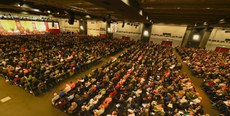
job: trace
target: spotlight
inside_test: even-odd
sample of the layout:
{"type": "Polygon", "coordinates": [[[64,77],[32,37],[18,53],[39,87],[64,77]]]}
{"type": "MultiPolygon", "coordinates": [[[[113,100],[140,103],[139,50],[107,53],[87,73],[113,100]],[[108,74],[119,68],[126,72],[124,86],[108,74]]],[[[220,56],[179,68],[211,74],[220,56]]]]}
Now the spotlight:
{"type": "Polygon", "coordinates": [[[80,30],[84,30],[84,28],[81,24],[80,29],[80,30]]]}
{"type": "Polygon", "coordinates": [[[198,34],[194,34],[193,36],[193,40],[196,41],[200,41],[200,35],[198,34]]]}
{"type": "Polygon", "coordinates": [[[143,35],[146,37],[150,36],[149,35],[149,31],[148,30],[144,30],[143,35]]]}
{"type": "Polygon", "coordinates": [[[110,34],[111,31],[110,26],[109,28],[108,26],[107,30],[110,34]]]}

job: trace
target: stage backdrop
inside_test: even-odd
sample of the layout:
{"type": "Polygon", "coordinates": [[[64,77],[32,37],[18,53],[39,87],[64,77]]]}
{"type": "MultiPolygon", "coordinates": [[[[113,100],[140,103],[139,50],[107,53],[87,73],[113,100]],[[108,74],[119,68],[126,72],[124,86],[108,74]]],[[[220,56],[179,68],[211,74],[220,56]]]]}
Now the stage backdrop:
{"type": "Polygon", "coordinates": [[[51,33],[56,34],[60,33],[59,23],[57,22],[50,22],[34,21],[16,20],[10,20],[0,19],[0,35],[14,35],[37,34],[42,34],[51,33]]]}

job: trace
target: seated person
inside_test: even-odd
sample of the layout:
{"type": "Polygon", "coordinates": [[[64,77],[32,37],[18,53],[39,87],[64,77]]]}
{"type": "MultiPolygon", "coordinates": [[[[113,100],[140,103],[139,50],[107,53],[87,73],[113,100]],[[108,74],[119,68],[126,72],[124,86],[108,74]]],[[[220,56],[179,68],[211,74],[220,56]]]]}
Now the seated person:
{"type": "Polygon", "coordinates": [[[68,113],[72,114],[73,112],[77,107],[78,106],[76,102],[72,102],[70,107],[68,109],[68,113]]]}
{"type": "Polygon", "coordinates": [[[57,100],[61,97],[56,93],[54,93],[54,97],[52,99],[52,104],[54,105],[56,101],[57,100]]]}
{"type": "Polygon", "coordinates": [[[104,106],[101,106],[98,111],[97,109],[95,110],[94,111],[94,116],[99,116],[103,114],[105,110],[104,106]]]}

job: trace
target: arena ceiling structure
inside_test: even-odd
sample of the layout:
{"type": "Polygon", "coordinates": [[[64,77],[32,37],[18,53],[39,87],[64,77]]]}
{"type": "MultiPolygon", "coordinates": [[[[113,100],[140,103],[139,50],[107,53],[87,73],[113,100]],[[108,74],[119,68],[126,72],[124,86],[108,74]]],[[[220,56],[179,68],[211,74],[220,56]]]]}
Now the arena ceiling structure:
{"type": "Polygon", "coordinates": [[[76,19],[80,18],[84,18],[88,15],[92,18],[101,19],[105,18],[109,18],[116,21],[120,21],[124,20],[129,21],[161,23],[161,22],[166,23],[192,24],[202,24],[205,22],[208,24],[219,24],[220,20],[223,23],[230,22],[230,0],[8,0],[6,1],[0,1],[0,10],[6,11],[17,12],[25,11],[32,14],[47,15],[51,14],[57,17],[68,17],[68,12],[72,12],[76,15],[76,19]]]}
{"type": "Polygon", "coordinates": [[[141,6],[144,10],[154,22],[165,22],[184,23],[188,24],[195,23],[204,23],[202,22],[217,23],[220,19],[229,20],[230,16],[230,1],[228,0],[141,0],[140,4],[141,6]]]}

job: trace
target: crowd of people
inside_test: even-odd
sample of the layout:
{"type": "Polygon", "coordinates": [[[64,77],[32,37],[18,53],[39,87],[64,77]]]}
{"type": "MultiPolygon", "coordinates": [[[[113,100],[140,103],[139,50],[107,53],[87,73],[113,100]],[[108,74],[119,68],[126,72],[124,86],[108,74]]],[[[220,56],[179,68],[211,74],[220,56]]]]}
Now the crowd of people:
{"type": "Polygon", "coordinates": [[[4,37],[0,38],[0,73],[4,75],[1,75],[12,83],[17,85],[30,92],[31,93],[36,94],[43,93],[53,87],[58,83],[64,79],[70,77],[74,74],[82,71],[86,69],[90,66],[99,61],[102,57],[106,57],[108,55],[116,53],[122,50],[123,48],[131,46],[135,42],[115,39],[104,39],[96,37],[86,36],[79,36],[63,34],[58,35],[41,35],[19,36],[4,37]]]}
{"type": "Polygon", "coordinates": [[[182,58],[184,61],[189,67],[192,73],[195,77],[199,77],[204,79],[203,84],[202,86],[204,90],[210,97],[212,101],[214,106],[220,110],[223,114],[230,114],[230,54],[219,54],[213,51],[203,50],[205,49],[185,48],[177,48],[178,53],[182,56],[182,58]]]}
{"type": "Polygon", "coordinates": [[[173,116],[188,115],[205,115],[203,108],[200,103],[201,99],[202,99],[196,91],[190,79],[186,74],[180,72],[182,65],[178,61],[171,47],[166,47],[149,43],[137,43],[136,45],[131,47],[117,58],[104,64],[101,68],[95,69],[92,74],[86,75],[75,83],[72,82],[67,84],[59,93],[54,93],[54,97],[52,99],[52,104],[61,110],[71,115],[76,115],[89,116],[93,115],[98,116],[102,115],[115,116],[133,116],[138,115],[142,116],[159,115],[173,116]]]}

